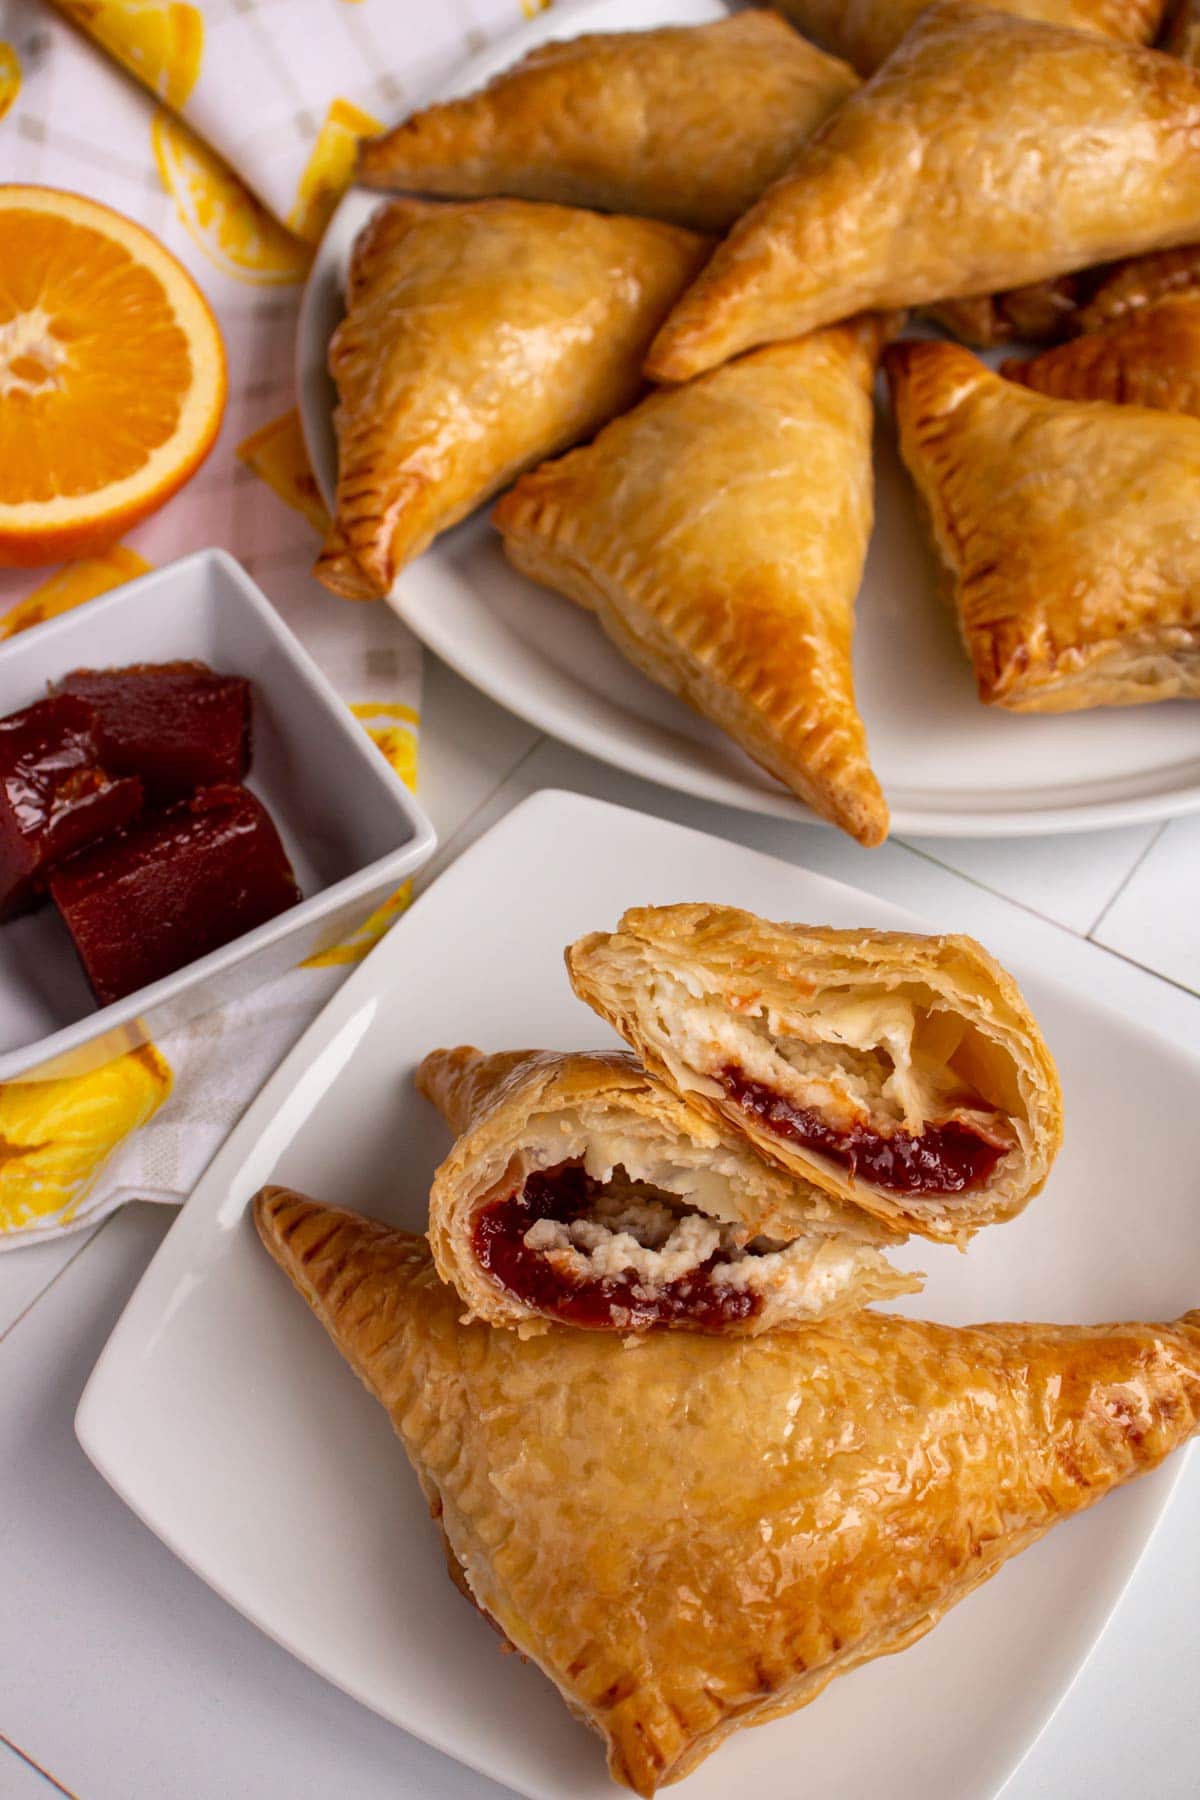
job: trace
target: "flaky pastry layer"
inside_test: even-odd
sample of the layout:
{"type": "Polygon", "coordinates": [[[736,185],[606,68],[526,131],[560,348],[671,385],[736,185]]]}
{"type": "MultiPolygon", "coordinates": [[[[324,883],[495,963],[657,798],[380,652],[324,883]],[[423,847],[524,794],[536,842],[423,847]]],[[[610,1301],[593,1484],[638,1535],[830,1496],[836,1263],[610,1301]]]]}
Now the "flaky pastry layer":
{"type": "Polygon", "coordinates": [[[647,1067],[689,1099],[744,1134],[762,1155],[899,1230],[960,1244],[983,1226],[1013,1217],[1042,1189],[1062,1138],[1061,1092],[1053,1060],[1014,980],[971,938],[774,924],[732,907],[686,904],[631,909],[613,933],[593,933],[568,948],[567,965],[574,990],[632,1045],[647,1067]],[[944,1192],[933,1179],[888,1184],[886,1149],[871,1163],[875,1137],[913,1151],[916,1164],[938,1128],[947,1126],[956,1145],[987,1149],[979,1165],[985,1176],[944,1192]]]}
{"type": "Polygon", "coordinates": [[[438,1273],[458,1291],[471,1317],[531,1334],[558,1320],[629,1334],[661,1326],[749,1334],[835,1314],[920,1288],[920,1279],[892,1269],[878,1247],[890,1236],[857,1211],[761,1159],[743,1138],[642,1070],[628,1054],[531,1052],[489,1055],[463,1047],[431,1053],[418,1068],[417,1083],[459,1135],[435,1176],[429,1201],[429,1236],[438,1273]],[[577,1202],[562,1215],[540,1213],[535,1198],[565,1169],[567,1194],[577,1202]],[[490,1257],[494,1231],[506,1229],[513,1279],[502,1279],[507,1264],[490,1257]],[[524,1246],[539,1249],[541,1264],[532,1264],[524,1246]]]}

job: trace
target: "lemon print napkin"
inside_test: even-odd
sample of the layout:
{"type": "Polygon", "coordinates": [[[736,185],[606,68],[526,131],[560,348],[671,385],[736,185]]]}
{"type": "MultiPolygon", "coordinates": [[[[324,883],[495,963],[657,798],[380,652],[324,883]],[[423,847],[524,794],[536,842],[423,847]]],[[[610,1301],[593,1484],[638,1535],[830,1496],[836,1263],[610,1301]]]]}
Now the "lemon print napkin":
{"type": "MultiPolygon", "coordinates": [[[[323,667],[380,750],[410,783],[416,780],[421,664],[417,646],[387,607],[339,603],[309,573],[326,517],[304,452],[291,373],[298,305],[314,246],[352,172],[357,137],[399,117],[464,57],[540,9],[539,0],[451,0],[436,8],[402,0],[0,0],[0,167],[5,181],[34,182],[84,193],[140,220],[190,268],[220,321],[229,359],[230,399],[218,444],[192,482],[126,541],[86,561],[30,572],[0,570],[0,644],[150,568],[202,546],[219,543],[237,555],[323,667]]],[[[400,892],[344,944],[244,1000],[80,1079],[0,1085],[0,1251],[92,1225],[128,1198],[182,1200],[258,1089],[335,989],[404,908],[400,892]]]]}

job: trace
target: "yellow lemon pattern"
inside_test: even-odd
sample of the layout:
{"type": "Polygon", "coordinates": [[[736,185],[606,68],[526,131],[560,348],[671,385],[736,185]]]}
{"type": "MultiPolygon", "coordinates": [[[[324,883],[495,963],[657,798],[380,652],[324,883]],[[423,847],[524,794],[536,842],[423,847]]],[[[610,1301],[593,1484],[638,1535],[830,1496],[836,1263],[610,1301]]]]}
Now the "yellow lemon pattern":
{"type": "Polygon", "coordinates": [[[0,642],[24,630],[43,623],[84,603],[148,570],[152,566],[131,547],[118,544],[98,555],[66,564],[38,585],[0,617],[0,642]]]}
{"type": "Polygon", "coordinates": [[[60,8],[139,78],[155,95],[172,107],[181,107],[190,94],[200,73],[204,41],[204,18],[199,7],[176,0],[56,0],[60,8]]]}
{"type": "Polygon", "coordinates": [[[21,82],[20,62],[15,49],[8,43],[0,41],[0,119],[8,112],[19,94],[21,82]]]}
{"type": "Polygon", "coordinates": [[[228,277],[255,285],[280,285],[302,282],[311,261],[312,250],[276,221],[233,173],[206,145],[170,114],[160,110],[152,124],[153,150],[162,182],[174,203],[179,219],[202,252],[228,277]]]}
{"type": "Polygon", "coordinates": [[[121,1142],[150,1119],[171,1092],[172,1071],[155,1047],[147,1044],[81,1077],[41,1082],[14,1082],[0,1086],[0,1233],[71,1222],[94,1185],[106,1159],[121,1142]]]}
{"type": "Polygon", "coordinates": [[[239,459],[264,481],[281,500],[304,515],[322,537],[328,535],[331,523],[309,463],[298,412],[294,409],[260,428],[236,447],[239,459]]]}
{"type": "Polygon", "coordinates": [[[301,968],[316,969],[355,964],[362,961],[379,940],[407,907],[411,899],[411,881],[406,883],[381,904],[349,938],[325,951],[316,953],[301,964],[301,968]]]}
{"type": "Polygon", "coordinates": [[[554,0],[521,0],[521,9],[524,16],[527,20],[533,19],[540,13],[549,9],[554,0]]]}
{"type": "MultiPolygon", "coordinates": [[[[351,712],[363,723],[370,736],[404,782],[415,791],[417,771],[417,739],[415,729],[420,720],[417,710],[401,703],[362,703],[351,705],[351,712]]],[[[411,882],[407,882],[392,895],[345,941],[308,959],[301,967],[322,968],[360,962],[407,907],[411,899],[411,882]]]]}
{"type": "Polygon", "coordinates": [[[339,199],[353,178],[359,141],[362,137],[378,134],[383,128],[381,123],[360,108],[341,98],[335,98],[331,104],[298,185],[296,201],[285,222],[300,237],[312,243],[320,239],[339,199]]]}

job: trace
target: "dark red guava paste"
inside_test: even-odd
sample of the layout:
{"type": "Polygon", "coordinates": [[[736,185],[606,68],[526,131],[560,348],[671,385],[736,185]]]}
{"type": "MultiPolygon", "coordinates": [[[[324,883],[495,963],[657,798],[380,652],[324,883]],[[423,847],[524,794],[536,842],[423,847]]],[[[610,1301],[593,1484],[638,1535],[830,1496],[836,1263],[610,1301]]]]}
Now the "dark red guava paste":
{"type": "Polygon", "coordinates": [[[752,1081],[735,1065],[727,1065],[716,1074],[729,1097],[771,1131],[834,1160],[856,1177],[895,1193],[941,1194],[956,1193],[983,1186],[1008,1146],[959,1121],[927,1126],[919,1136],[900,1129],[887,1136],[859,1122],[847,1129],[833,1128],[816,1110],[799,1107],[766,1086],[752,1081]]]}
{"type": "Polygon", "coordinates": [[[585,1213],[599,1186],[579,1164],[564,1164],[557,1168],[528,1175],[521,1191],[483,1207],[474,1221],[473,1250],[481,1267],[518,1299],[547,1316],[584,1328],[624,1330],[683,1323],[713,1333],[752,1316],[761,1304],[759,1296],[709,1279],[716,1254],[686,1277],[645,1291],[633,1271],[614,1278],[574,1280],[558,1271],[543,1252],[526,1247],[524,1235],[537,1220],[549,1218],[567,1223],[585,1213]]]}

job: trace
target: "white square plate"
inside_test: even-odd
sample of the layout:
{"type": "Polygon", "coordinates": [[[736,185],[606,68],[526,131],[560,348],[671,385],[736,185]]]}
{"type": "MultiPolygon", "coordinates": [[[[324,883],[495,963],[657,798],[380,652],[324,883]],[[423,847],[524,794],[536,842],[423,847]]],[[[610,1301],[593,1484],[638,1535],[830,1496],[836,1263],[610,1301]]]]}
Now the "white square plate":
{"type": "MultiPolygon", "coordinates": [[[[569,992],[561,948],[635,903],[703,899],[739,904],[776,918],[843,925],[970,929],[970,918],[918,920],[876,898],[734,845],[578,796],[543,792],[516,810],[446,872],[343,987],[260,1096],[210,1167],[139,1286],[92,1376],[76,1417],[80,1442],[104,1476],[153,1530],[231,1603],[310,1665],[398,1725],[535,1800],[599,1800],[610,1791],[598,1741],[570,1717],[537,1669],[506,1655],[447,1580],[436,1534],[385,1414],[358,1384],[258,1243],[244,1208],[256,1188],[272,1179],[420,1230],[431,1172],[448,1139],[410,1081],[415,1062],[434,1045],[596,1047],[610,1034],[569,992]]],[[[692,1800],[752,1792],[764,1800],[892,1800],[991,1797],[1045,1723],[1105,1623],[1163,1507],[1180,1459],[1029,1550],[910,1651],[860,1670],[796,1716],[734,1738],[684,1784],[692,1800]]],[[[1017,1222],[982,1235],[966,1257],[924,1244],[900,1257],[929,1271],[928,1291],[904,1309],[951,1322],[1028,1317],[1067,1321],[1172,1317],[1197,1301],[1195,1170],[1200,1154],[1197,1062],[1036,969],[1016,968],[1063,1071],[1067,1138],[1048,1191],[1017,1222]]]]}

